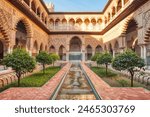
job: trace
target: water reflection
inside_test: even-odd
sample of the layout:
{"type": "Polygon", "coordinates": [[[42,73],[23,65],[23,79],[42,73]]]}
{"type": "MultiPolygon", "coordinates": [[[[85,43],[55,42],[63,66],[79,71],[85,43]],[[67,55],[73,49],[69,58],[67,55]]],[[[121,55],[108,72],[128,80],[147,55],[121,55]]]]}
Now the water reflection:
{"type": "Polygon", "coordinates": [[[88,82],[87,81],[85,76],[81,69],[78,65],[72,65],[72,67],[71,67],[69,72],[66,77],[64,83],[63,83],[61,88],[59,92],[57,98],[56,96],[56,100],[96,100],[96,98],[88,82]]]}

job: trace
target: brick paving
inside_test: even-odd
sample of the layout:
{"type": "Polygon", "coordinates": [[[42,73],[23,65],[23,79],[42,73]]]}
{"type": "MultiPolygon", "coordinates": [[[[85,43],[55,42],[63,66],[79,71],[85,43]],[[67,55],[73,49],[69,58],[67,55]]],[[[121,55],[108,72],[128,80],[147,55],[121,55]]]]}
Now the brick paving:
{"type": "Polygon", "coordinates": [[[52,95],[55,90],[63,77],[70,68],[71,66],[72,65],[68,63],[67,65],[62,68],[59,72],[44,85],[41,87],[35,88],[37,87],[29,88],[10,88],[6,90],[1,93],[0,94],[0,100],[48,100],[52,95]]]}
{"type": "Polygon", "coordinates": [[[150,91],[147,90],[143,88],[121,88],[111,87],[105,82],[97,75],[92,71],[83,63],[81,63],[84,70],[87,74],[95,87],[96,90],[100,96],[103,100],[150,100],[150,91]]]}
{"type": "MultiPolygon", "coordinates": [[[[83,63],[82,62],[82,66],[84,70],[87,74],[94,85],[96,90],[100,96],[103,100],[150,100],[150,91],[147,90],[143,88],[119,88],[111,87],[98,76],[92,71],[83,63]]],[[[70,69],[71,65],[69,63],[64,67],[50,80],[44,85],[42,87],[34,88],[12,88],[8,89],[1,93],[0,94],[0,100],[47,100],[50,98],[60,82],[61,82],[62,76],[64,76],[66,72],[70,69]]]]}

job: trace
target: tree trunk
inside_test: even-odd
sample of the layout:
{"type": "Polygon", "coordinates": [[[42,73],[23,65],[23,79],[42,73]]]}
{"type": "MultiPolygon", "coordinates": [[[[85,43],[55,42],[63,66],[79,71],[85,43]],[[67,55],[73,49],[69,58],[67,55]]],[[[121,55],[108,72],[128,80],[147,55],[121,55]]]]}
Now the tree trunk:
{"type": "Polygon", "coordinates": [[[43,74],[45,74],[45,64],[43,64],[43,74]]]}
{"type": "Polygon", "coordinates": [[[17,73],[16,75],[18,79],[18,87],[20,87],[20,85],[21,73],[17,73]]]}
{"type": "Polygon", "coordinates": [[[106,65],[106,77],[108,73],[108,64],[104,64],[106,65]]]}
{"type": "Polygon", "coordinates": [[[135,86],[134,85],[133,83],[134,77],[134,72],[133,71],[129,71],[131,76],[131,87],[135,86]]]}
{"type": "Polygon", "coordinates": [[[53,63],[53,68],[54,66],[54,61],[53,63]]]}

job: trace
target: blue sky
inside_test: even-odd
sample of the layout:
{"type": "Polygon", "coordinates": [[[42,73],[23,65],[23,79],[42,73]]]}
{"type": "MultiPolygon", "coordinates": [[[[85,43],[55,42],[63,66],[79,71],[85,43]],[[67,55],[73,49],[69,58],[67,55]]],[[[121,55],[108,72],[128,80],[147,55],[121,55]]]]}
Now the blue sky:
{"type": "Polygon", "coordinates": [[[43,0],[47,3],[51,3],[50,2],[54,3],[55,7],[55,11],[63,11],[61,12],[65,11],[69,12],[73,12],[78,11],[76,12],[87,11],[92,11],[90,12],[95,11],[102,11],[108,0],[43,0]]]}

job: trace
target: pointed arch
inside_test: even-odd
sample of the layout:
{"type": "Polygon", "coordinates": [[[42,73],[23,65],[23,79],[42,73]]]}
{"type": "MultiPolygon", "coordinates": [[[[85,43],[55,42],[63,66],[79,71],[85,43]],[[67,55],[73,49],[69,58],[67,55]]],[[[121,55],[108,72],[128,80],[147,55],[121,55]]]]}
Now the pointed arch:
{"type": "Polygon", "coordinates": [[[101,53],[102,51],[103,50],[101,45],[97,45],[95,49],[95,53],[101,53]]]}
{"type": "Polygon", "coordinates": [[[60,60],[64,60],[65,62],[66,58],[66,50],[64,46],[62,44],[59,48],[59,52],[60,60]]]}
{"type": "Polygon", "coordinates": [[[70,52],[81,52],[82,46],[82,42],[80,38],[76,36],[74,37],[70,40],[70,52]]]}
{"type": "Polygon", "coordinates": [[[87,17],[84,21],[84,22],[86,25],[87,27],[90,23],[90,21],[87,17]]]}
{"type": "Polygon", "coordinates": [[[108,16],[108,23],[110,21],[111,15],[109,11],[108,16]]]}
{"type": "Polygon", "coordinates": [[[116,40],[114,44],[114,49],[117,50],[119,49],[119,42],[116,40]]]}
{"type": "Polygon", "coordinates": [[[100,17],[97,21],[98,24],[102,24],[103,21],[100,17]]]}
{"type": "Polygon", "coordinates": [[[94,18],[90,20],[92,21],[91,22],[93,25],[94,27],[96,24],[96,19],[94,18]]]}
{"type": "Polygon", "coordinates": [[[114,5],[112,8],[112,17],[114,17],[116,13],[116,9],[114,5]]]}
{"type": "Polygon", "coordinates": [[[44,46],[42,42],[40,45],[40,51],[39,49],[40,53],[42,51],[44,51],[44,46]]]}
{"type": "Polygon", "coordinates": [[[138,28],[138,24],[136,20],[131,16],[128,18],[127,18],[122,28],[122,33],[123,35],[127,33],[127,31],[129,23],[133,21],[133,23],[134,21],[136,25],[138,28]]]}
{"type": "Polygon", "coordinates": [[[108,51],[111,52],[109,53],[113,55],[113,50],[112,45],[113,44],[109,43],[108,47],[108,51]]]}
{"type": "Polygon", "coordinates": [[[77,24],[80,25],[83,23],[82,19],[80,18],[79,17],[76,21],[77,24]]]}
{"type": "Polygon", "coordinates": [[[127,26],[126,25],[127,28],[125,33],[126,39],[126,47],[131,49],[136,52],[140,57],[141,55],[141,49],[139,45],[138,44],[138,33],[137,28],[138,30],[138,25],[136,21],[137,20],[132,19],[130,21],[129,19],[127,26]]]}
{"type": "Polygon", "coordinates": [[[92,51],[92,46],[91,45],[87,45],[86,48],[86,60],[91,60],[93,49],[92,51]]]}
{"type": "Polygon", "coordinates": [[[47,53],[47,49],[48,49],[46,44],[45,46],[45,50],[47,53]]]}
{"type": "Polygon", "coordinates": [[[31,4],[31,8],[36,14],[36,7],[35,0],[32,0],[31,4]]]}
{"type": "Polygon", "coordinates": [[[107,24],[108,20],[107,21],[107,17],[105,17],[105,24],[107,24]]]}
{"type": "Polygon", "coordinates": [[[114,50],[114,54],[116,55],[120,53],[120,49],[118,40],[116,40],[114,44],[114,48],[113,46],[114,50]]]}
{"type": "Polygon", "coordinates": [[[30,23],[29,22],[29,21],[22,17],[18,19],[17,18],[14,29],[18,28],[17,27],[17,25],[21,20],[23,22],[26,28],[27,34],[28,39],[29,38],[33,37],[33,35],[30,23]]]}
{"type": "Polygon", "coordinates": [[[72,17],[69,21],[69,25],[72,26],[76,25],[75,24],[75,21],[72,17]]]}
{"type": "Polygon", "coordinates": [[[56,53],[56,50],[54,46],[52,44],[49,49],[49,53],[52,54],[52,53],[56,53]]]}
{"type": "Polygon", "coordinates": [[[118,0],[117,5],[117,12],[121,10],[122,6],[122,0],[118,0]]]}
{"type": "Polygon", "coordinates": [[[37,14],[39,18],[41,14],[41,10],[39,6],[37,9],[37,14]]]}
{"type": "Polygon", "coordinates": [[[39,47],[37,41],[38,40],[35,40],[33,45],[32,56],[36,56],[38,53],[39,47]]]}
{"type": "Polygon", "coordinates": [[[58,17],[55,21],[56,30],[60,25],[60,19],[58,17]]]}

